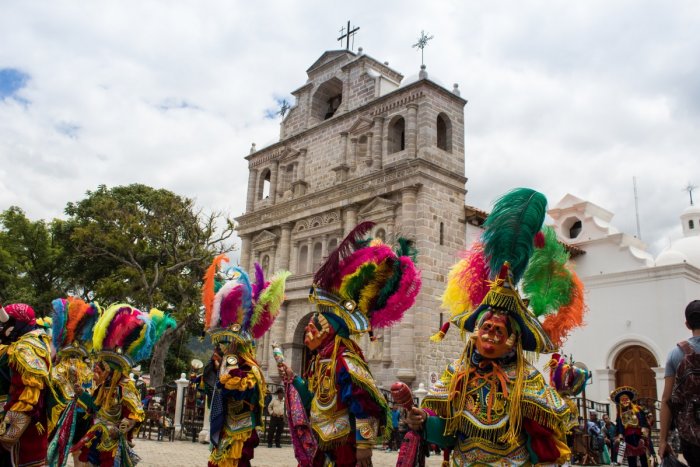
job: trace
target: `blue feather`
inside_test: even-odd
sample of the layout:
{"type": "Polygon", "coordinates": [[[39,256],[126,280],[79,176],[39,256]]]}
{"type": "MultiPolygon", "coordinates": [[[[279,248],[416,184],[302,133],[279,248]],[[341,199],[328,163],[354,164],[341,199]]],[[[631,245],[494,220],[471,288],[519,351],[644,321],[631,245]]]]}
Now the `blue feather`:
{"type": "Polygon", "coordinates": [[[53,312],[52,317],[52,337],[54,348],[57,350],[61,349],[64,345],[64,340],[66,331],[65,327],[67,319],[67,308],[68,302],[64,299],[56,299],[52,301],[53,312]]]}
{"type": "Polygon", "coordinates": [[[138,362],[146,359],[150,356],[153,346],[155,343],[156,327],[152,320],[147,314],[142,312],[138,316],[139,319],[144,322],[144,326],[147,327],[144,341],[137,347],[131,356],[134,362],[138,362]]]}

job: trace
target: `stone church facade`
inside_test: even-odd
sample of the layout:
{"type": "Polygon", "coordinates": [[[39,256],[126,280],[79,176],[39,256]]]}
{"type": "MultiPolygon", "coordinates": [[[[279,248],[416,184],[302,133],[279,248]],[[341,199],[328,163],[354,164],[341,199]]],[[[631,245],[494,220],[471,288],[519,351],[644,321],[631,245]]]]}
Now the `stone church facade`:
{"type": "Polygon", "coordinates": [[[246,212],[237,219],[241,244],[240,265],[250,271],[257,260],[269,274],[281,268],[293,272],[287,284],[287,300],[271,331],[258,345],[258,358],[272,381],[278,380],[269,343],[280,342],[293,369],[300,373],[304,358],[303,329],[313,311],[307,297],[314,270],[356,224],[369,219],[377,224],[371,234],[390,243],[399,235],[413,240],[418,250],[418,265],[422,272],[423,289],[401,323],[386,331],[376,330],[377,341],[370,343],[366,335],[360,341],[378,384],[386,388],[398,379],[417,387],[420,382],[428,385],[431,375],[440,373],[449,359],[456,358],[463,347],[454,331],[439,346],[429,342],[429,336],[438,330],[443,318],[439,305],[449,268],[455,261],[455,253],[465,249],[466,229],[465,212],[464,101],[456,89],[449,91],[428,79],[424,69],[416,81],[402,85],[403,75],[369,56],[341,50],[325,52],[307,71],[308,82],[292,93],[297,100],[282,121],[279,142],[258,150],[253,147],[248,157],[249,175],[246,212]]]}

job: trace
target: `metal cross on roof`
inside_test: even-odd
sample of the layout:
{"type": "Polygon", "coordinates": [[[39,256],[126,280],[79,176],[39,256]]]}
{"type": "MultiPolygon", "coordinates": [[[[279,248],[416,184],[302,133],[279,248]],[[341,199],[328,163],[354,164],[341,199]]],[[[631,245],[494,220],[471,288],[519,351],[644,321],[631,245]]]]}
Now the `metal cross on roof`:
{"type": "Polygon", "coordinates": [[[689,182],[686,187],[683,188],[683,191],[687,191],[689,193],[690,201],[690,205],[692,206],[694,205],[693,198],[693,191],[699,186],[693,184],[689,182]]]}
{"type": "Polygon", "coordinates": [[[347,30],[344,26],[340,30],[341,36],[337,40],[341,42],[341,47],[343,39],[346,39],[346,50],[351,50],[350,42],[351,36],[353,41],[353,47],[354,45],[354,36],[356,32],[361,28],[355,27],[351,30],[351,24],[349,20],[347,23],[347,30]]]}
{"type": "Polygon", "coordinates": [[[424,48],[428,45],[428,41],[433,39],[435,37],[431,35],[427,36],[424,32],[425,31],[421,31],[421,35],[417,43],[412,46],[412,47],[421,49],[421,65],[424,65],[424,48]]]}

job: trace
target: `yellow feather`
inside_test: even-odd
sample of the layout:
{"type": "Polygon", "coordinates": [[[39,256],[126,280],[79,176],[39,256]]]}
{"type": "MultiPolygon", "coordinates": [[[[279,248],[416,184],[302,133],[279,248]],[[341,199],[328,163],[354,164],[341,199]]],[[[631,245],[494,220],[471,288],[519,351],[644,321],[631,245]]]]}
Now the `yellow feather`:
{"type": "Polygon", "coordinates": [[[97,351],[102,350],[102,346],[109,326],[118,310],[122,307],[129,306],[126,304],[113,304],[104,311],[96,323],[93,333],[93,349],[97,351]]]}
{"type": "Polygon", "coordinates": [[[448,275],[448,279],[447,286],[442,297],[442,307],[450,311],[452,317],[472,308],[471,302],[468,293],[468,284],[471,279],[466,271],[468,264],[468,260],[462,259],[452,267],[448,275]]]}

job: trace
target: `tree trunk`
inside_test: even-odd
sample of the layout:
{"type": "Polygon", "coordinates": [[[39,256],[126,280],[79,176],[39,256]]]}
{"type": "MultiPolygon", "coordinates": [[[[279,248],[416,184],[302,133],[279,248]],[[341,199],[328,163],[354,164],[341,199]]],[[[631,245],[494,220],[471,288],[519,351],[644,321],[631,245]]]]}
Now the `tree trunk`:
{"type": "Polygon", "coordinates": [[[150,378],[150,386],[154,387],[158,387],[164,384],[165,370],[165,360],[172,343],[176,341],[187,329],[184,322],[174,330],[169,330],[165,332],[161,338],[155,345],[153,349],[149,370],[150,378]]]}

